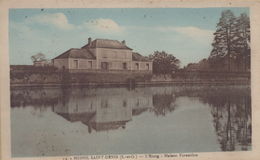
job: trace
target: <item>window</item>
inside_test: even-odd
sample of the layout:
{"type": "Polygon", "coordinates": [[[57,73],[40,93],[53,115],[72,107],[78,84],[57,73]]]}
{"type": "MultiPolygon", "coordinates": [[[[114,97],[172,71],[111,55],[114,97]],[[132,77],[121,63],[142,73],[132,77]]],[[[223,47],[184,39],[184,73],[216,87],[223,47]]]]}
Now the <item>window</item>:
{"type": "Polygon", "coordinates": [[[103,53],[103,58],[107,58],[107,53],[103,53]]]}
{"type": "Polygon", "coordinates": [[[79,64],[78,60],[74,60],[73,63],[73,68],[76,68],[77,69],[79,64]]]}
{"type": "Polygon", "coordinates": [[[136,63],[135,66],[136,66],[136,70],[139,70],[139,63],[136,63]]]}
{"type": "Polygon", "coordinates": [[[138,98],[137,101],[136,106],[139,106],[140,102],[138,98]]]}
{"type": "Polygon", "coordinates": [[[88,66],[91,70],[92,66],[92,61],[88,61],[88,66]]]}
{"type": "Polygon", "coordinates": [[[108,100],[107,99],[103,100],[105,99],[101,100],[101,108],[108,108],[108,100]]]}
{"type": "Polygon", "coordinates": [[[115,50],[113,53],[113,58],[117,58],[117,52],[115,50]]]}
{"type": "Polygon", "coordinates": [[[123,102],[123,107],[126,107],[127,105],[127,101],[125,99],[123,102]]]}
{"type": "Polygon", "coordinates": [[[101,62],[101,69],[106,70],[108,70],[108,62],[101,62]]]}
{"type": "Polygon", "coordinates": [[[126,70],[127,68],[127,63],[123,63],[123,69],[126,70]]]}
{"type": "Polygon", "coordinates": [[[146,69],[149,70],[149,64],[147,62],[146,67],[146,69]]]}

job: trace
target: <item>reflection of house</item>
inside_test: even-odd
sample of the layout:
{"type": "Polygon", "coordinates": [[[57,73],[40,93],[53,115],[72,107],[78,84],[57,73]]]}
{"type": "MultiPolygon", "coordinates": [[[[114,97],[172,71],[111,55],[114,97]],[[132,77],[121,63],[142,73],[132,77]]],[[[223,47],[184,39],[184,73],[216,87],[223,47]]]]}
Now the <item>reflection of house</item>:
{"type": "Polygon", "coordinates": [[[93,128],[97,131],[117,129],[123,127],[121,128],[125,128],[126,123],[132,120],[132,116],[139,115],[150,107],[152,107],[152,96],[138,96],[124,95],[126,96],[120,94],[120,89],[115,89],[112,95],[107,95],[106,90],[99,92],[101,93],[95,92],[99,97],[94,96],[90,94],[85,97],[79,97],[85,93],[76,92],[72,92],[72,94],[68,100],[68,102],[64,104],[60,103],[58,105],[54,106],[53,111],[59,115],[72,122],[79,121],[88,126],[90,133],[93,128]]]}
{"type": "Polygon", "coordinates": [[[152,62],[138,53],[132,52],[132,49],[126,46],[125,41],[120,42],[116,40],[101,39],[97,39],[93,41],[89,37],[88,44],[79,49],[70,49],[62,54],[53,59],[53,65],[58,68],[63,69],[61,68],[68,69],[71,71],[135,71],[152,72],[152,62]]]}

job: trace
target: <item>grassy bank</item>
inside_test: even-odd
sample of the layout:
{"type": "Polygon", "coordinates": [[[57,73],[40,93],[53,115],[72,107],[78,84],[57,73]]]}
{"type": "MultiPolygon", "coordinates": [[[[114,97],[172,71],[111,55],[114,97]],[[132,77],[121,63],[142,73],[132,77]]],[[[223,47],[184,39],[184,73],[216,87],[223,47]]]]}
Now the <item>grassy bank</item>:
{"type": "Polygon", "coordinates": [[[150,85],[148,86],[163,85],[179,84],[181,85],[185,84],[190,85],[203,84],[207,85],[210,84],[214,85],[235,84],[250,84],[250,73],[246,72],[177,72],[173,74],[169,75],[156,75],[140,73],[125,72],[117,73],[104,72],[100,73],[73,73],[66,71],[60,71],[53,67],[46,67],[24,66],[11,66],[10,75],[10,81],[11,87],[36,87],[40,86],[45,87],[77,86],[94,86],[105,87],[109,86],[114,87],[131,85],[138,86],[143,86],[150,85]]]}

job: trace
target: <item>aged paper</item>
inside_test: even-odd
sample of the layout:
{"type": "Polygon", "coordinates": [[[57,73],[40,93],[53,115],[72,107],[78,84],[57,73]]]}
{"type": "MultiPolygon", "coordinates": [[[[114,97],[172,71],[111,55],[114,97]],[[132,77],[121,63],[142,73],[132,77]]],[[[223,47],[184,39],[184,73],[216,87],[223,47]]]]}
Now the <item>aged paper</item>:
{"type": "MultiPolygon", "coordinates": [[[[0,78],[1,130],[0,149],[1,159],[40,159],[83,160],[120,159],[222,159],[232,160],[243,159],[257,160],[260,156],[260,129],[259,111],[260,71],[259,65],[260,59],[260,27],[260,0],[235,0],[226,1],[222,0],[207,1],[201,0],[140,0],[130,1],[108,0],[104,1],[90,0],[1,0],[0,5],[0,38],[1,57],[0,78]],[[142,74],[150,74],[152,70],[152,61],[145,56],[156,50],[148,48],[157,45],[159,51],[164,50],[171,53],[171,47],[178,48],[174,54],[178,58],[184,63],[180,68],[191,62],[199,62],[199,59],[206,58],[210,53],[203,54],[198,52],[205,50],[197,47],[212,37],[215,28],[209,28],[210,23],[217,25],[221,11],[228,8],[238,16],[246,11],[250,19],[250,33],[251,67],[241,65],[243,71],[249,68],[250,72],[242,72],[241,84],[245,83],[243,78],[249,75],[250,83],[244,87],[233,88],[228,85],[214,88],[211,80],[206,80],[207,85],[200,88],[194,87],[174,87],[175,84],[183,83],[183,78],[178,79],[165,76],[155,76],[151,82],[146,79],[140,83],[135,79],[127,78],[127,73],[119,78],[124,79],[130,89],[124,89],[115,77],[104,78],[103,72],[107,72],[110,66],[116,66],[111,72],[116,75],[115,70],[131,70],[131,73],[143,68],[142,74]],[[35,65],[42,65],[42,61],[33,60],[44,57],[36,52],[50,52],[56,55],[47,54],[43,55],[54,61],[45,63],[56,65],[57,72],[48,71],[53,77],[47,85],[48,75],[45,80],[46,84],[40,87],[35,82],[24,83],[13,79],[14,65],[32,65],[31,57],[35,65]],[[91,44],[101,48],[118,47],[115,49],[126,49],[124,58],[120,57],[115,50],[112,55],[121,60],[122,65],[113,64],[113,60],[104,60],[109,58],[109,52],[104,53],[99,67],[98,56],[91,53],[91,44]],[[96,73],[102,72],[102,76],[94,78],[94,82],[89,78],[79,81],[80,77],[67,79],[65,70],[94,68],[98,67],[87,72],[96,73]],[[79,55],[81,50],[86,45],[90,52],[83,55],[85,66],[80,66],[81,61],[76,59],[67,64],[58,58],[79,58],[75,54],[79,55]],[[211,106],[218,105],[227,94],[229,110],[215,108],[207,109],[211,106]],[[67,88],[57,89],[62,85],[66,86],[71,80],[75,86],[84,81],[89,88],[79,87],[75,89],[67,88]],[[205,23],[198,24],[198,19],[189,18],[193,14],[205,19],[205,23]],[[227,122],[239,124],[234,126],[222,122],[231,115],[236,118],[227,122]],[[216,125],[223,125],[222,128],[228,128],[231,132],[219,130],[215,133],[216,125]],[[236,99],[239,107],[244,109],[237,114],[231,114],[236,108],[236,99]],[[55,73],[62,73],[62,84],[57,84],[58,77],[55,73]],[[194,49],[197,55],[188,55],[189,51],[194,49]],[[222,142],[225,136],[230,137],[223,146],[222,142]],[[89,33],[81,32],[84,28],[94,32],[89,33]],[[171,20],[171,13],[174,19],[179,16],[184,18],[171,20]],[[126,61],[128,53],[133,55],[126,61]],[[170,36],[170,32],[174,33],[175,39],[170,36]],[[185,41],[189,39],[194,41],[194,46],[190,45],[193,41],[185,41]],[[141,53],[131,53],[130,49],[141,53]],[[133,89],[136,84],[142,86],[133,89]],[[182,38],[185,33],[189,38],[182,38]],[[158,88],[150,87],[158,84],[158,88]],[[81,21],[82,17],[89,20],[81,21]],[[166,39],[173,43],[167,44],[166,39]],[[101,84],[106,87],[96,87],[101,84]],[[45,44],[51,48],[44,48],[45,44]],[[140,105],[144,108],[135,108],[140,105]],[[155,19],[159,24],[155,25],[155,19]],[[74,41],[80,41],[77,45],[74,41]],[[215,115],[220,112],[221,116],[215,115]],[[245,114],[246,120],[242,119],[245,114]],[[139,12],[142,17],[138,17],[139,12]],[[194,22],[194,26],[189,25],[194,22]],[[237,138],[232,139],[232,135],[237,138]]],[[[182,73],[172,73],[181,77],[182,73]]],[[[74,70],[73,74],[78,74],[78,70],[74,70]]],[[[220,70],[216,75],[222,75],[220,70]]],[[[192,80],[185,83],[194,83],[192,80]]],[[[229,64],[228,69],[232,69],[229,64]]]]}

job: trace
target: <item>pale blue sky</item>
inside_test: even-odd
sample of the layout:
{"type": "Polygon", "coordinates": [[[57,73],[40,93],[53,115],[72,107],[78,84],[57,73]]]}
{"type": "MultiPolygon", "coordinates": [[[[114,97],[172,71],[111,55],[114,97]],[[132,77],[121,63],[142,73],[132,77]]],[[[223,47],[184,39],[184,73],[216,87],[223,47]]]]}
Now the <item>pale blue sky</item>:
{"type": "Polygon", "coordinates": [[[125,40],[128,46],[143,55],[148,55],[157,50],[161,51],[163,50],[174,55],[181,60],[182,66],[192,62],[197,62],[201,59],[209,56],[211,50],[212,34],[214,32],[222,11],[228,9],[232,10],[236,16],[245,13],[249,14],[249,8],[169,8],[144,8],[90,9],[77,9],[9,9],[10,60],[10,64],[32,64],[30,57],[35,54],[40,52],[45,54],[47,58],[51,59],[71,48],[79,48],[86,44],[88,37],[92,37],[92,39],[101,38],[118,40],[120,41],[125,40]]]}

